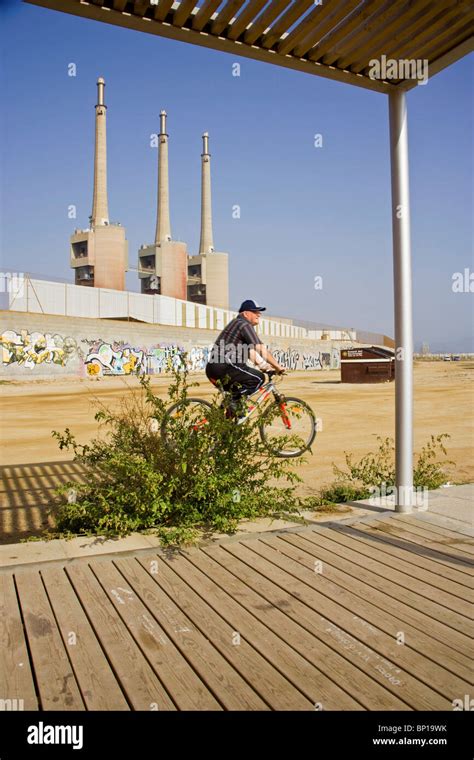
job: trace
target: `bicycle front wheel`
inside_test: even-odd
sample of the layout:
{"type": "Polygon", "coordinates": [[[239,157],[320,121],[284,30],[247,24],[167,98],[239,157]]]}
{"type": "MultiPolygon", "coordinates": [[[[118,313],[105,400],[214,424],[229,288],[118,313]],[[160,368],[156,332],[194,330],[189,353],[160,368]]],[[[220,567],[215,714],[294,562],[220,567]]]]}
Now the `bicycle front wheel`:
{"type": "Polygon", "coordinates": [[[316,435],[316,419],[312,410],[307,403],[295,397],[286,397],[272,403],[265,412],[259,427],[262,440],[269,448],[274,456],[288,458],[300,456],[311,447],[316,435]]]}

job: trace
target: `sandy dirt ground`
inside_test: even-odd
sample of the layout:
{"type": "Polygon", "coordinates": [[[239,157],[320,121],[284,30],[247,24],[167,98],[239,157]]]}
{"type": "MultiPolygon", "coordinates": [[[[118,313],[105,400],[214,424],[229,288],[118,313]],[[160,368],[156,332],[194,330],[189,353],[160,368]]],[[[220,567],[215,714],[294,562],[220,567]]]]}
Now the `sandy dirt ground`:
{"type": "MultiPolygon", "coordinates": [[[[61,452],[50,432],[69,427],[81,443],[86,443],[97,434],[97,424],[94,419],[95,398],[113,408],[130,388],[139,391],[135,378],[106,377],[95,380],[77,378],[53,381],[28,379],[25,369],[25,379],[0,384],[2,417],[0,444],[3,476],[0,516],[1,541],[11,541],[41,530],[51,524],[45,510],[52,488],[80,474],[67,452],[61,452]]],[[[339,371],[290,372],[282,381],[282,390],[307,401],[322,421],[322,430],[318,435],[312,453],[298,470],[304,479],[302,494],[314,493],[333,479],[332,464],[344,465],[344,452],[352,452],[357,459],[377,447],[376,436],[394,436],[394,383],[363,385],[341,384],[339,371]]],[[[452,482],[474,482],[474,362],[416,362],[415,367],[415,451],[419,451],[432,434],[448,433],[451,437],[447,444],[449,458],[455,463],[449,471],[452,482]]],[[[214,391],[204,375],[195,375],[198,386],[191,394],[209,398],[214,391]]],[[[165,395],[168,380],[165,376],[152,379],[152,386],[159,395],[165,395]]]]}

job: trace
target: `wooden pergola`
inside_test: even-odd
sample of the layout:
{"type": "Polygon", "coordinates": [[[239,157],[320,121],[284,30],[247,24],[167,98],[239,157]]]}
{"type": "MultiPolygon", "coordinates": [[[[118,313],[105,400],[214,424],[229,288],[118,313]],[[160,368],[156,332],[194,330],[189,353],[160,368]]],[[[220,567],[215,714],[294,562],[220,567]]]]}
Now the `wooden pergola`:
{"type": "Polygon", "coordinates": [[[413,340],[408,146],[406,92],[420,83],[417,66],[423,66],[430,77],[474,50],[474,2],[470,0],[315,0],[200,0],[117,0],[23,0],[32,4],[180,41],[194,44],[358,86],[388,95],[391,155],[396,364],[396,464],[397,510],[403,512],[412,511],[413,498],[413,340]]]}

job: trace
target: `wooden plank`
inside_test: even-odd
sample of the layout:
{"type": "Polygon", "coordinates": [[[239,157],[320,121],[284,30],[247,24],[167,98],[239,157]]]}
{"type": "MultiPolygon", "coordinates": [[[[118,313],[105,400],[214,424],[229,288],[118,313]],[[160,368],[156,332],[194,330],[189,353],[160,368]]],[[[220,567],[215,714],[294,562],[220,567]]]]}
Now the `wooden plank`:
{"type": "Polygon", "coordinates": [[[279,40],[282,34],[286,33],[289,28],[293,25],[295,21],[305,13],[310,7],[314,5],[314,0],[301,0],[300,2],[292,4],[285,13],[280,16],[269,31],[262,36],[261,43],[262,47],[269,49],[271,48],[273,44],[279,40]]]}
{"type": "Polygon", "coordinates": [[[197,31],[201,31],[209,20],[218,6],[221,4],[221,0],[205,0],[205,1],[198,10],[198,11],[194,16],[192,22],[192,28],[197,31]]]}
{"type": "MultiPolygon", "coordinates": [[[[342,58],[337,59],[337,65],[344,69],[359,61],[374,58],[372,52],[380,38],[386,38],[385,29],[391,26],[393,22],[403,24],[413,3],[408,0],[401,4],[392,4],[384,18],[381,24],[378,18],[373,27],[367,26],[364,33],[361,32],[344,53],[342,58]]],[[[404,41],[411,36],[410,31],[403,38],[404,41]]],[[[416,10],[420,11],[420,5],[418,2],[416,10]]],[[[430,22],[426,21],[425,28],[430,22]]],[[[384,51],[388,47],[386,44],[384,51]]]]}
{"type": "MultiPolygon", "coordinates": [[[[377,0],[370,7],[370,11],[366,16],[353,26],[351,33],[345,36],[322,57],[322,63],[330,65],[336,65],[340,58],[348,52],[356,49],[365,36],[370,34],[379,28],[380,20],[384,21],[393,8],[393,3],[389,0],[377,0]]],[[[310,51],[310,55],[313,55],[313,51],[310,51]]]]}
{"type": "Polygon", "coordinates": [[[468,576],[461,572],[449,567],[442,567],[436,562],[430,558],[430,553],[425,550],[420,550],[414,545],[407,549],[407,543],[394,536],[378,532],[365,523],[360,522],[352,524],[330,523],[331,529],[343,536],[353,538],[368,547],[370,551],[377,551],[377,558],[382,554],[387,555],[387,563],[391,557],[402,570],[413,577],[418,577],[418,571],[430,574],[424,577],[430,582],[430,577],[434,576],[434,580],[441,589],[450,590],[448,584],[456,584],[458,597],[466,591],[471,591],[472,585],[468,576]]]}
{"type": "Polygon", "coordinates": [[[366,522],[368,526],[380,532],[398,536],[418,547],[425,547],[430,550],[432,558],[437,562],[444,565],[454,566],[469,576],[474,576],[474,562],[466,553],[438,541],[427,538],[414,531],[410,530],[399,523],[390,517],[388,518],[378,518],[366,522]]]}
{"type": "Polygon", "coordinates": [[[434,48],[439,50],[439,42],[446,39],[446,44],[450,46],[450,38],[456,30],[472,23],[473,18],[472,9],[472,3],[468,0],[468,4],[461,5],[457,5],[444,13],[434,23],[433,21],[414,35],[406,36],[402,44],[396,47],[389,45],[386,53],[387,57],[406,58],[425,58],[425,51],[434,48]]]}
{"type": "MultiPolygon", "coordinates": [[[[430,52],[429,58],[430,62],[429,67],[429,74],[430,78],[459,60],[470,53],[474,52],[474,36],[471,35],[470,37],[456,40],[451,39],[448,46],[443,50],[437,49],[430,52]]],[[[402,86],[404,91],[407,92],[419,85],[417,80],[405,81],[402,86]]]]}
{"type": "Polygon", "coordinates": [[[149,6],[149,0],[134,0],[133,5],[133,12],[135,15],[143,17],[149,6]]]}
{"type": "Polygon", "coordinates": [[[266,4],[268,0],[250,0],[248,3],[236,19],[230,26],[227,34],[228,40],[235,41],[244,32],[249,24],[253,22],[262,9],[266,4]]]}
{"type": "Polygon", "coordinates": [[[322,571],[326,579],[336,583],[352,593],[356,594],[382,609],[399,621],[398,628],[403,628],[406,637],[410,636],[411,643],[424,654],[425,647],[433,644],[432,638],[436,640],[436,647],[445,667],[464,678],[471,664],[472,639],[413,609],[408,608],[386,594],[383,583],[376,589],[367,584],[367,575],[363,569],[353,565],[349,554],[343,558],[320,545],[312,544],[300,535],[294,533],[282,534],[277,538],[259,538],[262,543],[293,559],[306,567],[314,568],[316,559],[322,563],[322,571]]]}
{"type": "Polygon", "coordinates": [[[344,19],[346,19],[355,8],[360,5],[360,1],[356,0],[345,0],[341,3],[334,10],[332,5],[330,6],[333,11],[329,18],[323,20],[315,25],[314,29],[310,31],[310,34],[303,37],[299,43],[294,47],[293,54],[297,56],[304,56],[316,43],[322,39],[344,19]]]}
{"type": "Polygon", "coordinates": [[[175,643],[200,677],[209,687],[226,710],[268,710],[268,706],[213,645],[209,639],[199,630],[175,602],[174,588],[167,587],[171,597],[154,581],[153,575],[160,572],[162,562],[155,557],[152,561],[148,560],[142,565],[135,559],[117,559],[114,563],[154,617],[158,620],[166,633],[175,643]]]}
{"type": "Polygon", "coordinates": [[[135,642],[87,564],[87,563],[72,563],[66,567],[66,572],[87,615],[97,637],[132,708],[136,710],[176,710],[173,702],[135,642]]]}
{"type": "Polygon", "coordinates": [[[172,23],[177,26],[183,26],[186,22],[190,16],[193,9],[197,5],[197,0],[181,0],[179,7],[175,10],[173,16],[172,23]]]}
{"type": "Polygon", "coordinates": [[[451,518],[446,515],[430,511],[417,514],[416,520],[428,524],[446,528],[452,532],[467,536],[474,539],[474,529],[467,523],[451,518]]]}
{"type": "MultiPolygon", "coordinates": [[[[160,557],[160,571],[152,578],[164,592],[174,599],[182,611],[211,643],[230,663],[273,710],[314,710],[313,700],[304,695],[300,689],[286,677],[289,671],[290,676],[295,676],[295,668],[292,661],[290,647],[282,647],[289,651],[289,668],[276,668],[272,659],[268,660],[263,657],[255,646],[255,641],[259,641],[259,632],[264,642],[268,636],[274,637],[264,629],[236,602],[213,582],[202,576],[183,557],[175,558],[169,564],[160,557]],[[240,644],[234,644],[236,632],[240,635],[240,644]]],[[[296,673],[297,679],[301,680],[306,672],[299,664],[299,669],[296,673]]],[[[149,561],[138,557],[145,570],[149,561]]],[[[279,651],[278,645],[275,650],[278,657],[279,651]]]]}
{"type": "Polygon", "coordinates": [[[230,21],[238,11],[245,3],[245,0],[227,0],[226,4],[222,8],[213,22],[211,26],[211,34],[220,35],[230,21]]]}
{"type": "MultiPolygon", "coordinates": [[[[312,627],[321,614],[335,625],[356,637],[406,673],[405,682],[410,684],[411,696],[432,704],[431,710],[444,703],[446,709],[460,689],[467,689],[467,682],[438,665],[432,657],[424,656],[412,649],[409,643],[403,646],[398,645],[396,638],[398,630],[395,624],[391,636],[380,629],[381,621],[388,617],[379,609],[346,592],[335,584],[331,584],[333,597],[330,599],[317,590],[317,586],[323,585],[324,579],[322,575],[301,567],[296,563],[285,557],[285,567],[291,566],[291,570],[282,570],[241,543],[228,543],[218,550],[212,550],[212,554],[229,565],[229,557],[222,558],[222,551],[240,560],[233,568],[248,585],[255,584],[261,589],[265,588],[265,596],[269,601],[276,600],[285,601],[284,609],[287,615],[295,616],[305,620],[305,625],[312,627]],[[302,586],[301,577],[305,579],[302,586]],[[293,572],[298,578],[292,577],[293,572]]],[[[402,698],[409,703],[410,696],[405,692],[402,698]]],[[[266,551],[259,546],[259,553],[266,551]]]]}
{"type": "Polygon", "coordinates": [[[236,56],[257,60],[341,82],[385,94],[395,91],[396,87],[390,83],[320,65],[316,63],[290,56],[281,56],[255,45],[235,43],[229,36],[218,36],[211,34],[198,32],[192,29],[176,27],[171,24],[146,20],[140,17],[117,12],[112,9],[106,13],[92,4],[84,3],[70,4],[70,0],[25,0],[30,4],[45,7],[53,7],[57,10],[133,30],[229,53],[236,56]]]}
{"type": "Polygon", "coordinates": [[[62,567],[53,566],[41,569],[41,574],[61,635],[69,656],[83,699],[88,710],[126,710],[130,709],[128,704],[81,605],[62,567]]]}
{"type": "Polygon", "coordinates": [[[344,24],[329,33],[319,42],[310,49],[307,55],[308,59],[315,61],[321,60],[325,63],[324,55],[331,59],[336,60],[340,53],[347,38],[385,2],[385,0],[365,0],[361,5],[351,12],[345,20],[344,24]]]}
{"type": "Polygon", "coordinates": [[[424,3],[415,5],[391,24],[384,30],[383,39],[378,43],[372,40],[375,44],[364,50],[356,64],[351,64],[351,71],[359,72],[366,68],[368,59],[387,54],[387,50],[400,48],[409,35],[412,40],[419,30],[427,29],[428,24],[436,23],[437,19],[441,17],[447,9],[452,7],[454,0],[439,0],[435,3],[430,0],[424,0],[424,3]]]}
{"type": "Polygon", "coordinates": [[[173,4],[173,0],[158,0],[158,4],[154,10],[154,14],[153,14],[155,21],[159,21],[161,22],[165,20],[173,4]]]}
{"type": "Polygon", "coordinates": [[[255,20],[245,33],[243,39],[244,42],[249,45],[253,45],[260,36],[285,9],[289,4],[290,0],[271,0],[271,1],[260,16],[255,20]]]}
{"type": "MultiPolygon", "coordinates": [[[[472,615],[472,603],[449,594],[437,588],[435,584],[426,583],[418,579],[414,579],[398,569],[384,564],[373,558],[367,553],[359,553],[357,544],[354,540],[355,546],[344,545],[333,540],[334,531],[318,528],[318,530],[302,533],[301,537],[316,545],[321,545],[330,551],[334,551],[355,564],[360,579],[364,578],[367,584],[376,588],[383,589],[384,593],[422,612],[452,628],[457,628],[458,623],[464,626],[472,615]],[[360,572],[366,569],[366,574],[360,572]]],[[[440,636],[445,636],[448,630],[444,629],[440,636]]]]}
{"type": "Polygon", "coordinates": [[[16,582],[34,671],[39,693],[41,710],[84,710],[84,704],[66,651],[62,640],[41,579],[38,572],[21,570],[16,573],[16,582]]]}
{"type": "Polygon", "coordinates": [[[38,703],[24,633],[22,621],[12,573],[0,574],[0,699],[16,701],[17,707],[20,703],[23,710],[38,710],[38,703]]]}
{"type": "Polygon", "coordinates": [[[222,710],[221,706],[172,641],[161,626],[129,585],[124,577],[110,560],[98,560],[90,564],[92,571],[126,626],[167,691],[172,697],[179,710],[222,710]]]}
{"type": "MultiPolygon", "coordinates": [[[[328,631],[328,621],[321,617],[311,619],[310,632],[304,627],[299,618],[288,617],[288,603],[279,593],[276,599],[269,602],[268,592],[263,598],[258,583],[250,585],[246,576],[241,579],[241,568],[231,572],[226,566],[237,564],[236,559],[222,555],[223,565],[205,552],[188,553],[188,558],[208,579],[212,578],[236,598],[257,620],[262,622],[269,632],[277,631],[279,637],[290,644],[295,651],[300,653],[324,672],[336,684],[358,684],[352,696],[367,709],[407,709],[409,702],[404,701],[400,686],[403,682],[399,669],[392,666],[358,641],[349,636],[338,637],[335,643],[328,631]],[[387,674],[387,667],[392,667],[392,671],[387,674]]],[[[266,644],[274,663],[279,666],[279,646],[277,637],[268,632],[266,644]]],[[[255,623],[243,633],[256,647],[256,643],[253,639],[255,623]]],[[[241,616],[239,622],[239,631],[246,622],[241,616]]],[[[195,583],[202,583],[198,576],[192,576],[195,583]]],[[[209,597],[214,604],[217,594],[213,593],[209,597]]],[[[219,609],[220,614],[225,615],[225,610],[219,609]]],[[[330,709],[325,702],[323,709],[330,709]]],[[[298,682],[303,686],[302,676],[298,682]]],[[[265,579],[260,578],[266,586],[265,579]]]]}
{"type": "Polygon", "coordinates": [[[447,538],[446,544],[451,543],[461,551],[474,557],[474,540],[445,527],[431,523],[422,522],[417,518],[410,518],[410,516],[402,514],[398,514],[392,518],[397,522],[400,522],[410,530],[426,537],[431,538],[438,536],[438,540],[443,543],[442,538],[447,538]]]}

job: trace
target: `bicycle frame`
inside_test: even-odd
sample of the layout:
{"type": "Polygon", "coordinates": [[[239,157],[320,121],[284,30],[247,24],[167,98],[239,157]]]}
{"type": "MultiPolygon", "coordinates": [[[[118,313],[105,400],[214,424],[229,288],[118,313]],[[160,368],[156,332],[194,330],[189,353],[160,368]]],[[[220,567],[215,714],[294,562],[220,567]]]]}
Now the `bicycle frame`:
{"type": "MultiPolygon", "coordinates": [[[[248,411],[245,416],[237,420],[236,424],[240,425],[247,421],[258,408],[266,403],[271,394],[273,393],[275,401],[280,402],[282,398],[280,394],[277,391],[274,381],[271,379],[266,383],[257,391],[247,397],[250,400],[254,400],[254,404],[247,407],[248,411]]],[[[291,429],[291,423],[285,412],[285,405],[283,401],[281,404],[282,418],[285,425],[288,429],[291,429]]]]}

